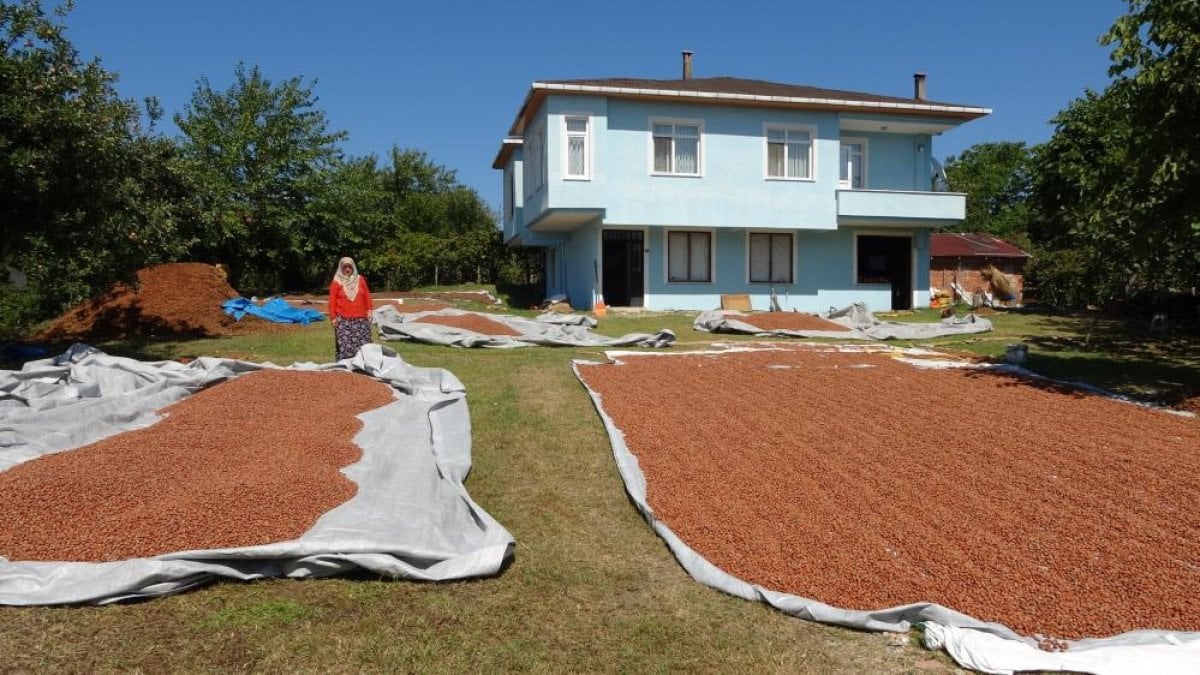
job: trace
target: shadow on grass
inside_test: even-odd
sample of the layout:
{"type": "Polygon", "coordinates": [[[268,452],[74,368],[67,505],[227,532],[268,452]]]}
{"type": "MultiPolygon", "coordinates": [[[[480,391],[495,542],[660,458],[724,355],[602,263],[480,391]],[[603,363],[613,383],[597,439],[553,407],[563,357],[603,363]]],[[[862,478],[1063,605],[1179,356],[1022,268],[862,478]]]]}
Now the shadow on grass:
{"type": "Polygon", "coordinates": [[[1047,379],[994,370],[967,370],[970,377],[999,379],[1003,386],[1029,386],[1078,398],[1102,394],[1080,387],[1086,385],[1143,402],[1167,406],[1177,406],[1200,392],[1200,366],[1187,367],[1159,360],[1097,354],[1032,352],[1023,367],[1047,379]]]}
{"type": "Polygon", "coordinates": [[[507,306],[520,309],[527,309],[537,306],[543,299],[543,294],[540,284],[516,284],[498,281],[496,287],[498,297],[504,301],[507,306]]]}

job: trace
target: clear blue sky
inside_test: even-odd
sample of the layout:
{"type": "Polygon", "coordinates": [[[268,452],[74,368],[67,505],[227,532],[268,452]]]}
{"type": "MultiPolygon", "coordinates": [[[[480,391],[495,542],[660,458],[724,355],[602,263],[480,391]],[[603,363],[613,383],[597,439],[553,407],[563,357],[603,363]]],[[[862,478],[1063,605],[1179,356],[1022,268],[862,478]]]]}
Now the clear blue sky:
{"type": "MultiPolygon", "coordinates": [[[[127,98],[159,97],[169,116],[182,110],[201,76],[221,90],[230,84],[235,63],[258,64],[272,81],[299,75],[311,83],[334,127],[350,133],[343,150],[352,155],[385,154],[392,145],[423,149],[495,207],[500,200],[500,177],[489,165],[530,85],[537,79],[608,77],[678,78],[682,49],[693,49],[695,77],[733,76],[911,97],[913,71],[929,72],[929,99],[992,107],[994,114],[936,139],[934,153],[943,158],[979,142],[1015,140],[1036,144],[1050,137],[1049,119],[1086,88],[1101,89],[1107,84],[1108,50],[1096,41],[1128,6],[1121,0],[977,0],[953,2],[886,0],[795,0],[777,3],[701,0],[686,2],[516,2],[247,0],[80,0],[68,20],[70,38],[85,57],[99,56],[105,67],[119,74],[118,90],[127,98]]],[[[169,121],[162,131],[179,133],[169,121]]]]}

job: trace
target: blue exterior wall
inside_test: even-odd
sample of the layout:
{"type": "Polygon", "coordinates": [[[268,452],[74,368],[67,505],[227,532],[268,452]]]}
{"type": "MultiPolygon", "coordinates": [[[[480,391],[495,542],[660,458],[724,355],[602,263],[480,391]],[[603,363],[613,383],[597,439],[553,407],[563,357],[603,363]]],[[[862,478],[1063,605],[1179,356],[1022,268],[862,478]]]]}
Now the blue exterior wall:
{"type": "MultiPolygon", "coordinates": [[[[838,121],[835,113],[742,109],[718,106],[670,105],[581,97],[551,97],[546,107],[552,111],[583,112],[590,104],[598,117],[592,117],[594,142],[593,173],[591,181],[555,181],[562,176],[561,138],[550,145],[551,189],[549,208],[605,208],[607,224],[724,227],[746,227],[828,229],[836,228],[836,206],[838,121]],[[701,177],[651,175],[652,157],[650,127],[652,118],[702,120],[701,177]],[[814,126],[814,181],[764,180],[764,123],[814,126]]],[[[551,111],[551,125],[561,128],[562,115],[551,111]]]]}
{"type": "Polygon", "coordinates": [[[502,214],[503,234],[505,241],[512,238],[523,221],[524,204],[523,195],[524,190],[523,159],[523,149],[517,146],[510,156],[508,163],[503,169],[502,188],[507,184],[508,176],[511,175],[513,180],[513,188],[512,193],[503,195],[502,214]],[[511,200],[512,204],[512,215],[510,216],[508,207],[511,200]]]}
{"type": "MultiPolygon", "coordinates": [[[[855,233],[908,235],[913,237],[915,252],[914,306],[929,305],[928,229],[904,230],[896,229],[880,230],[843,228],[832,232],[795,231],[793,284],[773,284],[782,309],[816,312],[864,301],[873,312],[891,309],[890,287],[885,285],[859,285],[855,283],[854,257],[855,233]]],[[[666,281],[665,245],[667,228],[651,228],[646,307],[650,309],[674,309],[701,310],[719,308],[721,294],[742,293],[750,295],[754,309],[769,310],[771,284],[749,283],[747,268],[747,229],[715,229],[715,266],[712,283],[670,283],[666,281]]]]}
{"type": "Polygon", "coordinates": [[[862,300],[875,310],[890,309],[890,288],[854,284],[855,231],[913,235],[914,247],[914,306],[928,305],[928,228],[954,211],[962,197],[930,193],[917,197],[879,193],[864,196],[867,211],[839,221],[839,145],[842,137],[867,139],[867,190],[925,191],[930,189],[932,142],[930,135],[842,131],[839,113],[633,101],[581,95],[549,95],[527,124],[524,147],[514,152],[508,168],[516,171],[517,217],[505,223],[505,238],[518,237],[521,245],[554,247],[556,271],[546,293],[565,292],[575,308],[590,309],[598,287],[601,228],[645,228],[648,246],[645,306],[650,309],[709,309],[718,307],[721,293],[749,293],[756,310],[769,307],[770,285],[747,282],[746,230],[784,230],[796,233],[794,282],[774,289],[785,309],[820,311],[862,300]],[[651,122],[661,118],[702,123],[701,170],[700,177],[652,175],[651,122]],[[664,234],[669,227],[712,230],[715,237],[715,271],[712,283],[696,284],[666,283],[664,234]],[[812,180],[766,180],[764,127],[775,124],[810,127],[815,133],[812,180]],[[565,178],[565,116],[586,115],[589,120],[589,174],[586,180],[565,178]],[[596,209],[601,217],[565,232],[531,231],[528,224],[557,209],[596,209]],[[545,129],[546,184],[525,196],[531,133],[545,129]]]}
{"type": "Polygon", "coordinates": [[[597,281],[599,260],[599,222],[592,222],[577,229],[568,236],[562,246],[564,265],[563,278],[567,287],[561,291],[568,295],[570,303],[574,308],[590,310],[593,306],[595,294],[600,287],[597,281]]]}
{"type": "Polygon", "coordinates": [[[867,139],[867,164],[866,189],[885,190],[929,190],[931,186],[930,137],[924,134],[901,134],[846,131],[841,136],[867,139]]]}

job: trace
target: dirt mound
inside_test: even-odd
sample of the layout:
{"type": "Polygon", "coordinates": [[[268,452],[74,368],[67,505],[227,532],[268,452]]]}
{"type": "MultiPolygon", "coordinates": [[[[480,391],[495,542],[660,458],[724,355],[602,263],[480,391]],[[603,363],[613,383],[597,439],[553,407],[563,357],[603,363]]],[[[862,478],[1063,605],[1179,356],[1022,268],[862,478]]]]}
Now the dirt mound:
{"type": "Polygon", "coordinates": [[[118,283],[106,292],[71,309],[39,334],[36,339],[47,341],[60,341],[171,335],[212,336],[223,334],[233,320],[220,309],[222,301],[239,296],[215,266],[199,263],[169,263],[139,270],[134,284],[118,283]]]}

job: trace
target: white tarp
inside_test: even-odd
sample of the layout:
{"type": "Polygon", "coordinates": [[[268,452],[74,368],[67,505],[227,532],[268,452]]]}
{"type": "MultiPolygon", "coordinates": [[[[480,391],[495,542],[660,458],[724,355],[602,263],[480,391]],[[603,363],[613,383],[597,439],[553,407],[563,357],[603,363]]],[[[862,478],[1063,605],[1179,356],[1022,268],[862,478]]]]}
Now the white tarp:
{"type": "Polygon", "coordinates": [[[846,327],[849,330],[824,330],[762,329],[741,319],[749,314],[731,310],[711,310],[703,312],[696,317],[693,325],[696,330],[718,333],[740,333],[767,336],[855,340],[927,339],[950,335],[979,333],[993,330],[989,320],[970,314],[965,317],[948,318],[936,323],[882,322],[860,302],[846,307],[821,314],[822,318],[846,327]]]}
{"type": "MultiPolygon", "coordinates": [[[[33,605],[107,602],[175,593],[222,577],[246,580],[270,577],[315,578],[361,569],[389,577],[436,581],[496,574],[515,546],[513,536],[472,500],[463,483],[470,468],[470,421],[463,385],[448,370],[412,367],[387,349],[371,343],[352,359],[330,364],[295,364],[299,370],[352,370],[393,386],[396,401],[361,415],[364,425],[353,441],[363,449],[362,459],[342,471],[359,486],[355,496],[321,516],[310,530],[294,540],[260,546],[170,553],[151,557],[101,563],[10,561],[0,556],[0,605],[33,605]]],[[[205,387],[249,371],[279,366],[204,357],[185,365],[174,361],[145,362],[108,355],[78,344],[60,357],[27,363],[22,371],[0,371],[0,471],[44,455],[69,450],[124,431],[150,426],[159,419],[155,411],[205,387]]]]}
{"type": "Polygon", "coordinates": [[[410,340],[447,346],[509,348],[534,346],[669,347],[675,342],[675,334],[667,328],[653,334],[633,333],[613,338],[595,334],[590,330],[596,323],[593,318],[574,315],[544,314],[534,319],[509,315],[478,313],[455,309],[410,313],[402,313],[393,306],[387,305],[374,310],[373,317],[378,327],[381,340],[410,340]],[[501,324],[517,332],[518,336],[491,336],[464,329],[432,323],[417,322],[417,319],[428,316],[457,317],[474,315],[482,317],[501,324]]]}
{"type": "MultiPolygon", "coordinates": [[[[783,612],[802,619],[867,630],[905,632],[919,623],[926,629],[925,643],[931,649],[945,649],[960,665],[989,673],[1009,673],[1022,670],[1068,670],[1105,675],[1121,675],[1146,672],[1165,673],[1200,673],[1200,633],[1151,630],[1134,631],[1107,638],[1071,641],[1068,652],[1048,652],[1038,649],[1036,640],[1019,635],[1001,623],[985,622],[938,604],[925,602],[873,610],[849,610],[792,594],[774,591],[730,575],[691,548],[662,521],[657,518],[647,500],[646,479],[635,456],[624,442],[624,435],[605,411],[601,395],[586,385],[577,366],[588,361],[574,361],[572,367],[581,384],[587,389],[608,433],[618,471],[635,506],[688,573],[699,582],[744,599],[763,602],[783,612]],[[1140,664],[1152,665],[1149,669],[1136,667],[1140,664]]],[[[638,358],[679,356],[698,352],[636,354],[638,358]]],[[[838,350],[872,351],[886,347],[830,347],[838,350]]],[[[928,355],[926,350],[888,349],[918,356],[928,355]]],[[[637,353],[606,352],[618,364],[620,356],[637,353]]],[[[725,351],[751,351],[756,349],[742,345],[725,351]]]]}

